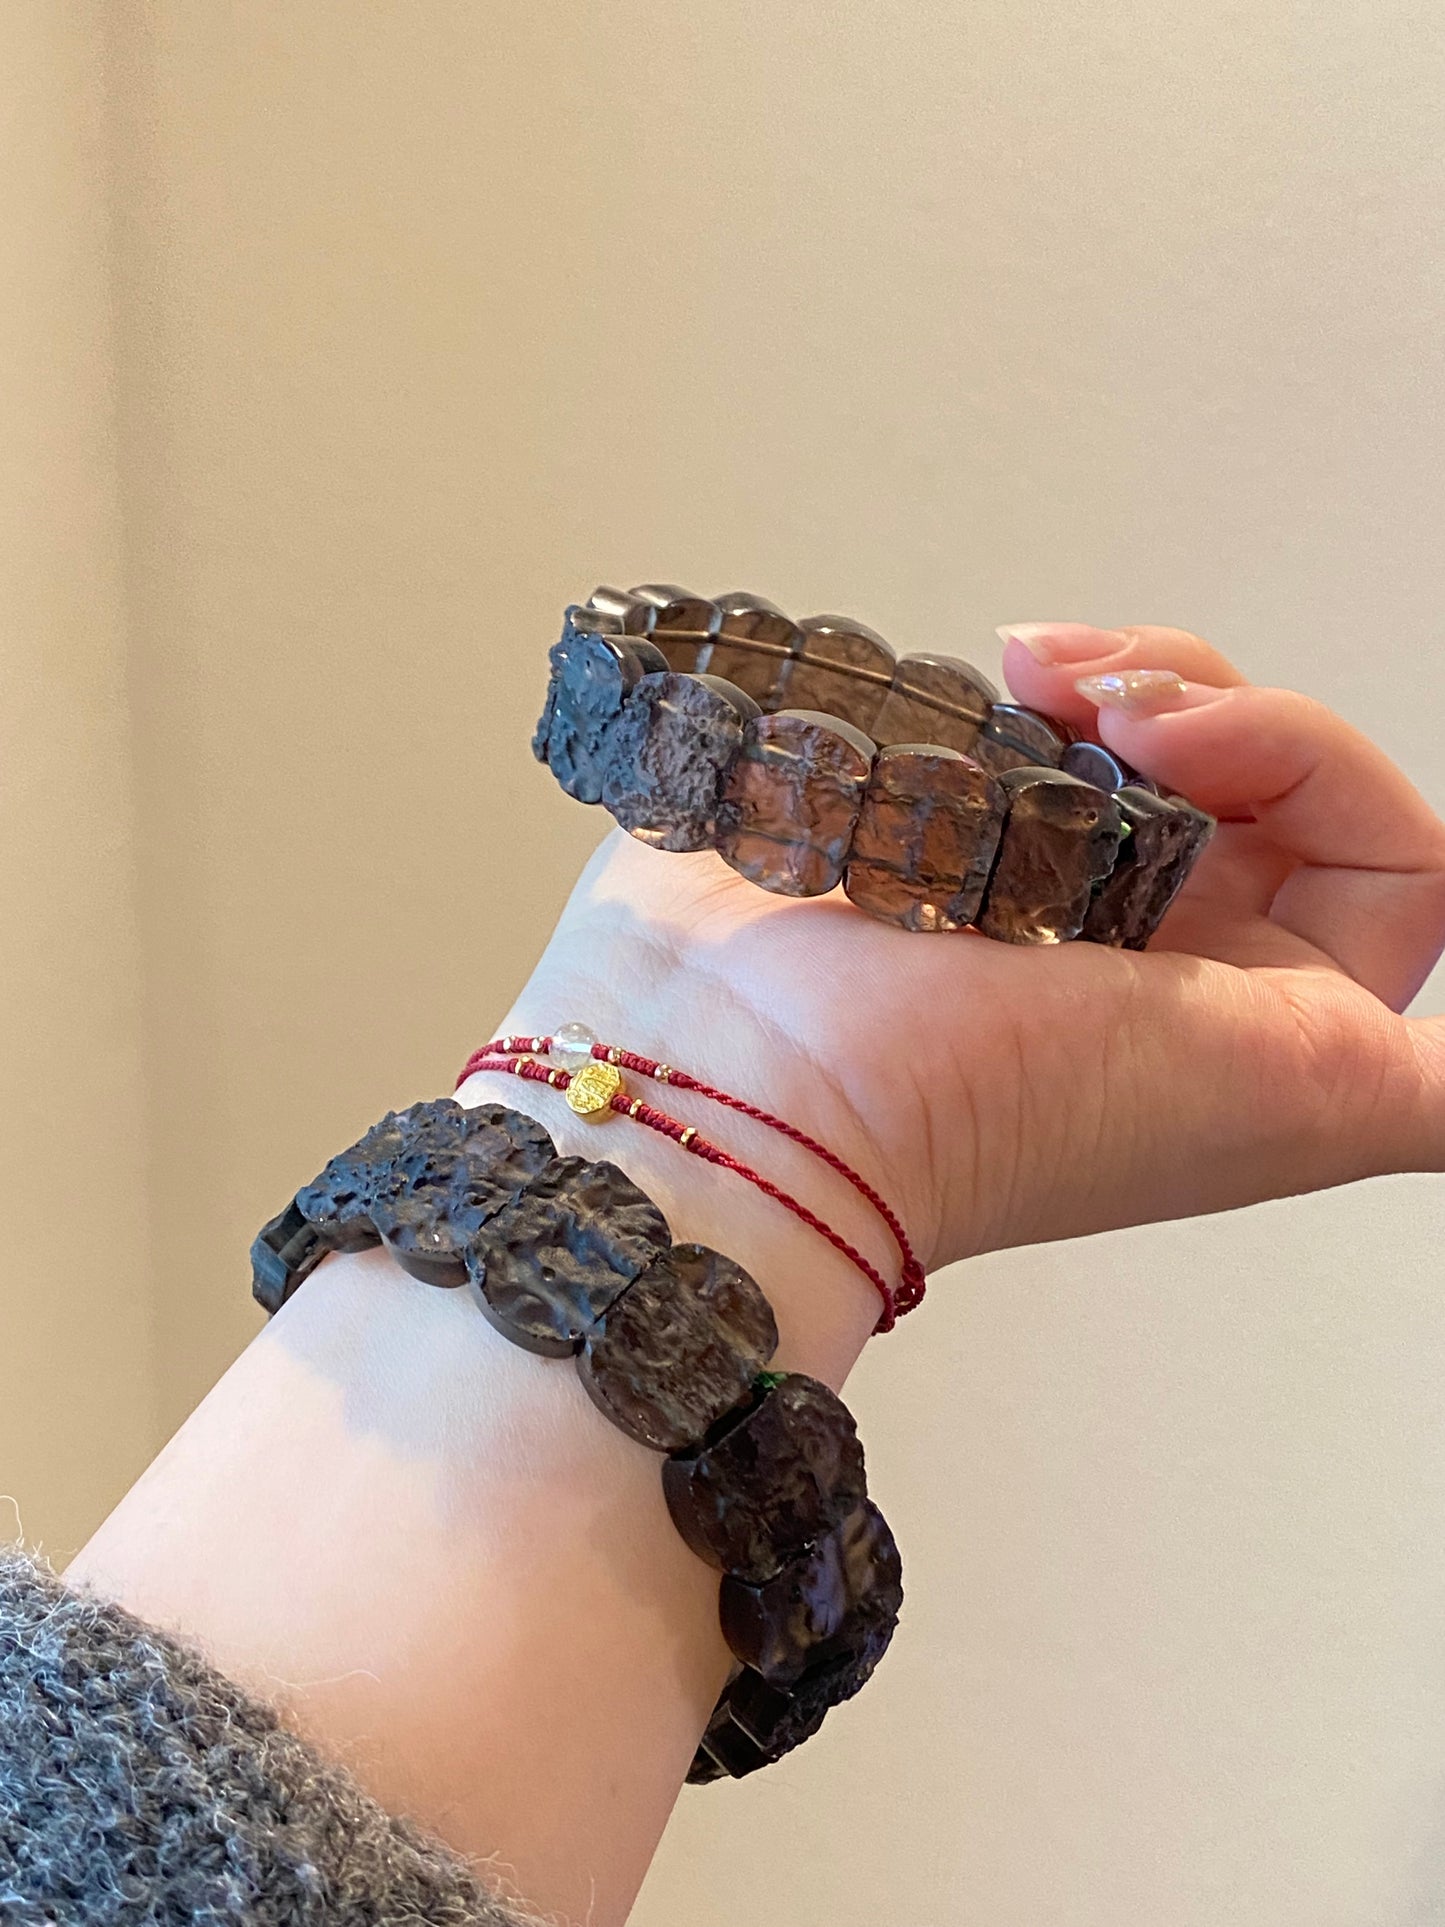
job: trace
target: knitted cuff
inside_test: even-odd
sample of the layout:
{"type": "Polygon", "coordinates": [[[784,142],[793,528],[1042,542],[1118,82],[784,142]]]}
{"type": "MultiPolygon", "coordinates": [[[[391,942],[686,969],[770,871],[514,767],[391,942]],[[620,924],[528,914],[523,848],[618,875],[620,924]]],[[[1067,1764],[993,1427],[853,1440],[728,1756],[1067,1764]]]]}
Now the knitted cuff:
{"type": "Polygon", "coordinates": [[[0,1548],[0,1919],[13,1927],[234,1927],[378,1927],[403,1920],[419,1927],[528,1927],[529,1919],[482,1885],[465,1861],[372,1801],[349,1776],[283,1727],[274,1710],[247,1694],[185,1645],[89,1594],[68,1590],[48,1568],[13,1547],[0,1548]]]}

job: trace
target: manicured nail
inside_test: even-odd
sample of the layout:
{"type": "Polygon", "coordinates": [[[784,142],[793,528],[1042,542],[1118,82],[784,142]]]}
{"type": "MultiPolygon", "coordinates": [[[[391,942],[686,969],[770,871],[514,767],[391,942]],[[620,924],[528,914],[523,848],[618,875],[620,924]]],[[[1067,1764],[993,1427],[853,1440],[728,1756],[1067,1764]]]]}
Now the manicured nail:
{"type": "Polygon", "coordinates": [[[1018,641],[1041,663],[1048,666],[1097,660],[1116,656],[1128,645],[1128,639],[1119,633],[1079,623],[1043,623],[1035,622],[1001,626],[996,632],[1003,642],[1018,641]]]}
{"type": "Polygon", "coordinates": [[[1081,677],[1074,683],[1078,693],[1097,705],[1117,710],[1131,718],[1140,719],[1176,711],[1201,707],[1220,699],[1227,692],[1207,685],[1187,683],[1173,671],[1156,669],[1138,669],[1081,677]]]}

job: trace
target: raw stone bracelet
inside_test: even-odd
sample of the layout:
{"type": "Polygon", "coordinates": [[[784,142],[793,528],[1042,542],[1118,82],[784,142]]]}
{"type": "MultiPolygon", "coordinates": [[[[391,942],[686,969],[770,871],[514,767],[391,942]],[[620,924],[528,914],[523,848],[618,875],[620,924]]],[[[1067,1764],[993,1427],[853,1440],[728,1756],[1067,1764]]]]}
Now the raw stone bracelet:
{"type": "Polygon", "coordinates": [[[803,898],[841,887],[863,911],[915,931],[953,931],[972,925],[985,935],[1020,944],[1084,940],[1136,949],[1144,948],[1213,832],[1214,820],[1179,796],[1167,796],[1100,745],[1073,739],[1066,726],[1006,701],[974,667],[945,655],[896,656],[880,635],[850,617],[822,616],[795,622],[763,599],[741,592],[705,599],[671,585],[646,585],[630,591],[603,588],[567,611],[532,749],[571,796],[606,806],[629,833],[664,851],[716,850],[740,875],[773,892],[803,898]]]}
{"type": "Polygon", "coordinates": [[[891,1531],[867,1495],[863,1455],[852,1416],[833,1392],[807,1376],[767,1370],[779,1339],[771,1307],[750,1275],[724,1255],[695,1243],[674,1244],[662,1212],[615,1164],[558,1156],[550,1136],[534,1119],[495,1103],[471,1107],[441,1097],[387,1115],[264,1227],[252,1245],[253,1294],[273,1315],[328,1253],[383,1244],[405,1271],[431,1285],[468,1288],[488,1320],[515,1344],[546,1356],[574,1356],[582,1383],[599,1409],[626,1434],[662,1454],[665,1503],[686,1544],[722,1573],[719,1620],[737,1665],[709,1720],[687,1779],[694,1783],[750,1773],[814,1735],[829,1710],[861,1689],[889,1644],[902,1600],[901,1565],[891,1531]]]}

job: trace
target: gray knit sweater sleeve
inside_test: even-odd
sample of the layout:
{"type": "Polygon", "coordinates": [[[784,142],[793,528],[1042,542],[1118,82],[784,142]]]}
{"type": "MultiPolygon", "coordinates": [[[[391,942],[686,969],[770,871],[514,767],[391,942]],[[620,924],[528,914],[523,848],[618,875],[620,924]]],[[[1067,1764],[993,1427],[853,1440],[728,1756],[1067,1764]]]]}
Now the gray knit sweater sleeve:
{"type": "Polygon", "coordinates": [[[520,1927],[524,1919],[483,1886],[464,1862],[373,1802],[343,1773],[282,1727],[275,1714],[184,1647],[111,1605],[66,1589],[51,1572],[12,1549],[0,1551],[0,1921],[7,1927],[246,1927],[520,1927]]]}

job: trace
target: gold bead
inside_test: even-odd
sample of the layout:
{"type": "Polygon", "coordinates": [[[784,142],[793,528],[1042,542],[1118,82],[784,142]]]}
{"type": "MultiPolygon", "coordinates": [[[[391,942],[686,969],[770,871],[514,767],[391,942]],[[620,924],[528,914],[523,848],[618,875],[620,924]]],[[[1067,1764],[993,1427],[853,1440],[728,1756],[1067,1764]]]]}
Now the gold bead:
{"type": "Polygon", "coordinates": [[[684,1147],[688,1147],[697,1134],[696,1127],[689,1126],[684,1129],[679,1140],[680,1144],[684,1147]]]}
{"type": "Polygon", "coordinates": [[[655,1074],[656,1079],[664,1083],[669,1082],[672,1074],[672,1067],[666,1064],[658,1064],[655,1074]]]}
{"type": "Polygon", "coordinates": [[[617,1047],[610,1047],[608,1048],[606,1061],[614,1066],[619,1063],[619,1053],[617,1047]]]}
{"type": "Polygon", "coordinates": [[[594,1119],[606,1117],[611,1109],[611,1100],[622,1087],[622,1079],[616,1067],[600,1059],[593,1059],[573,1074],[566,1092],[567,1102],[577,1114],[594,1119]]]}
{"type": "Polygon", "coordinates": [[[629,1116],[635,1119],[638,1115],[642,1107],[642,1100],[639,1098],[634,1098],[628,1108],[628,1112],[629,1116]]]}

